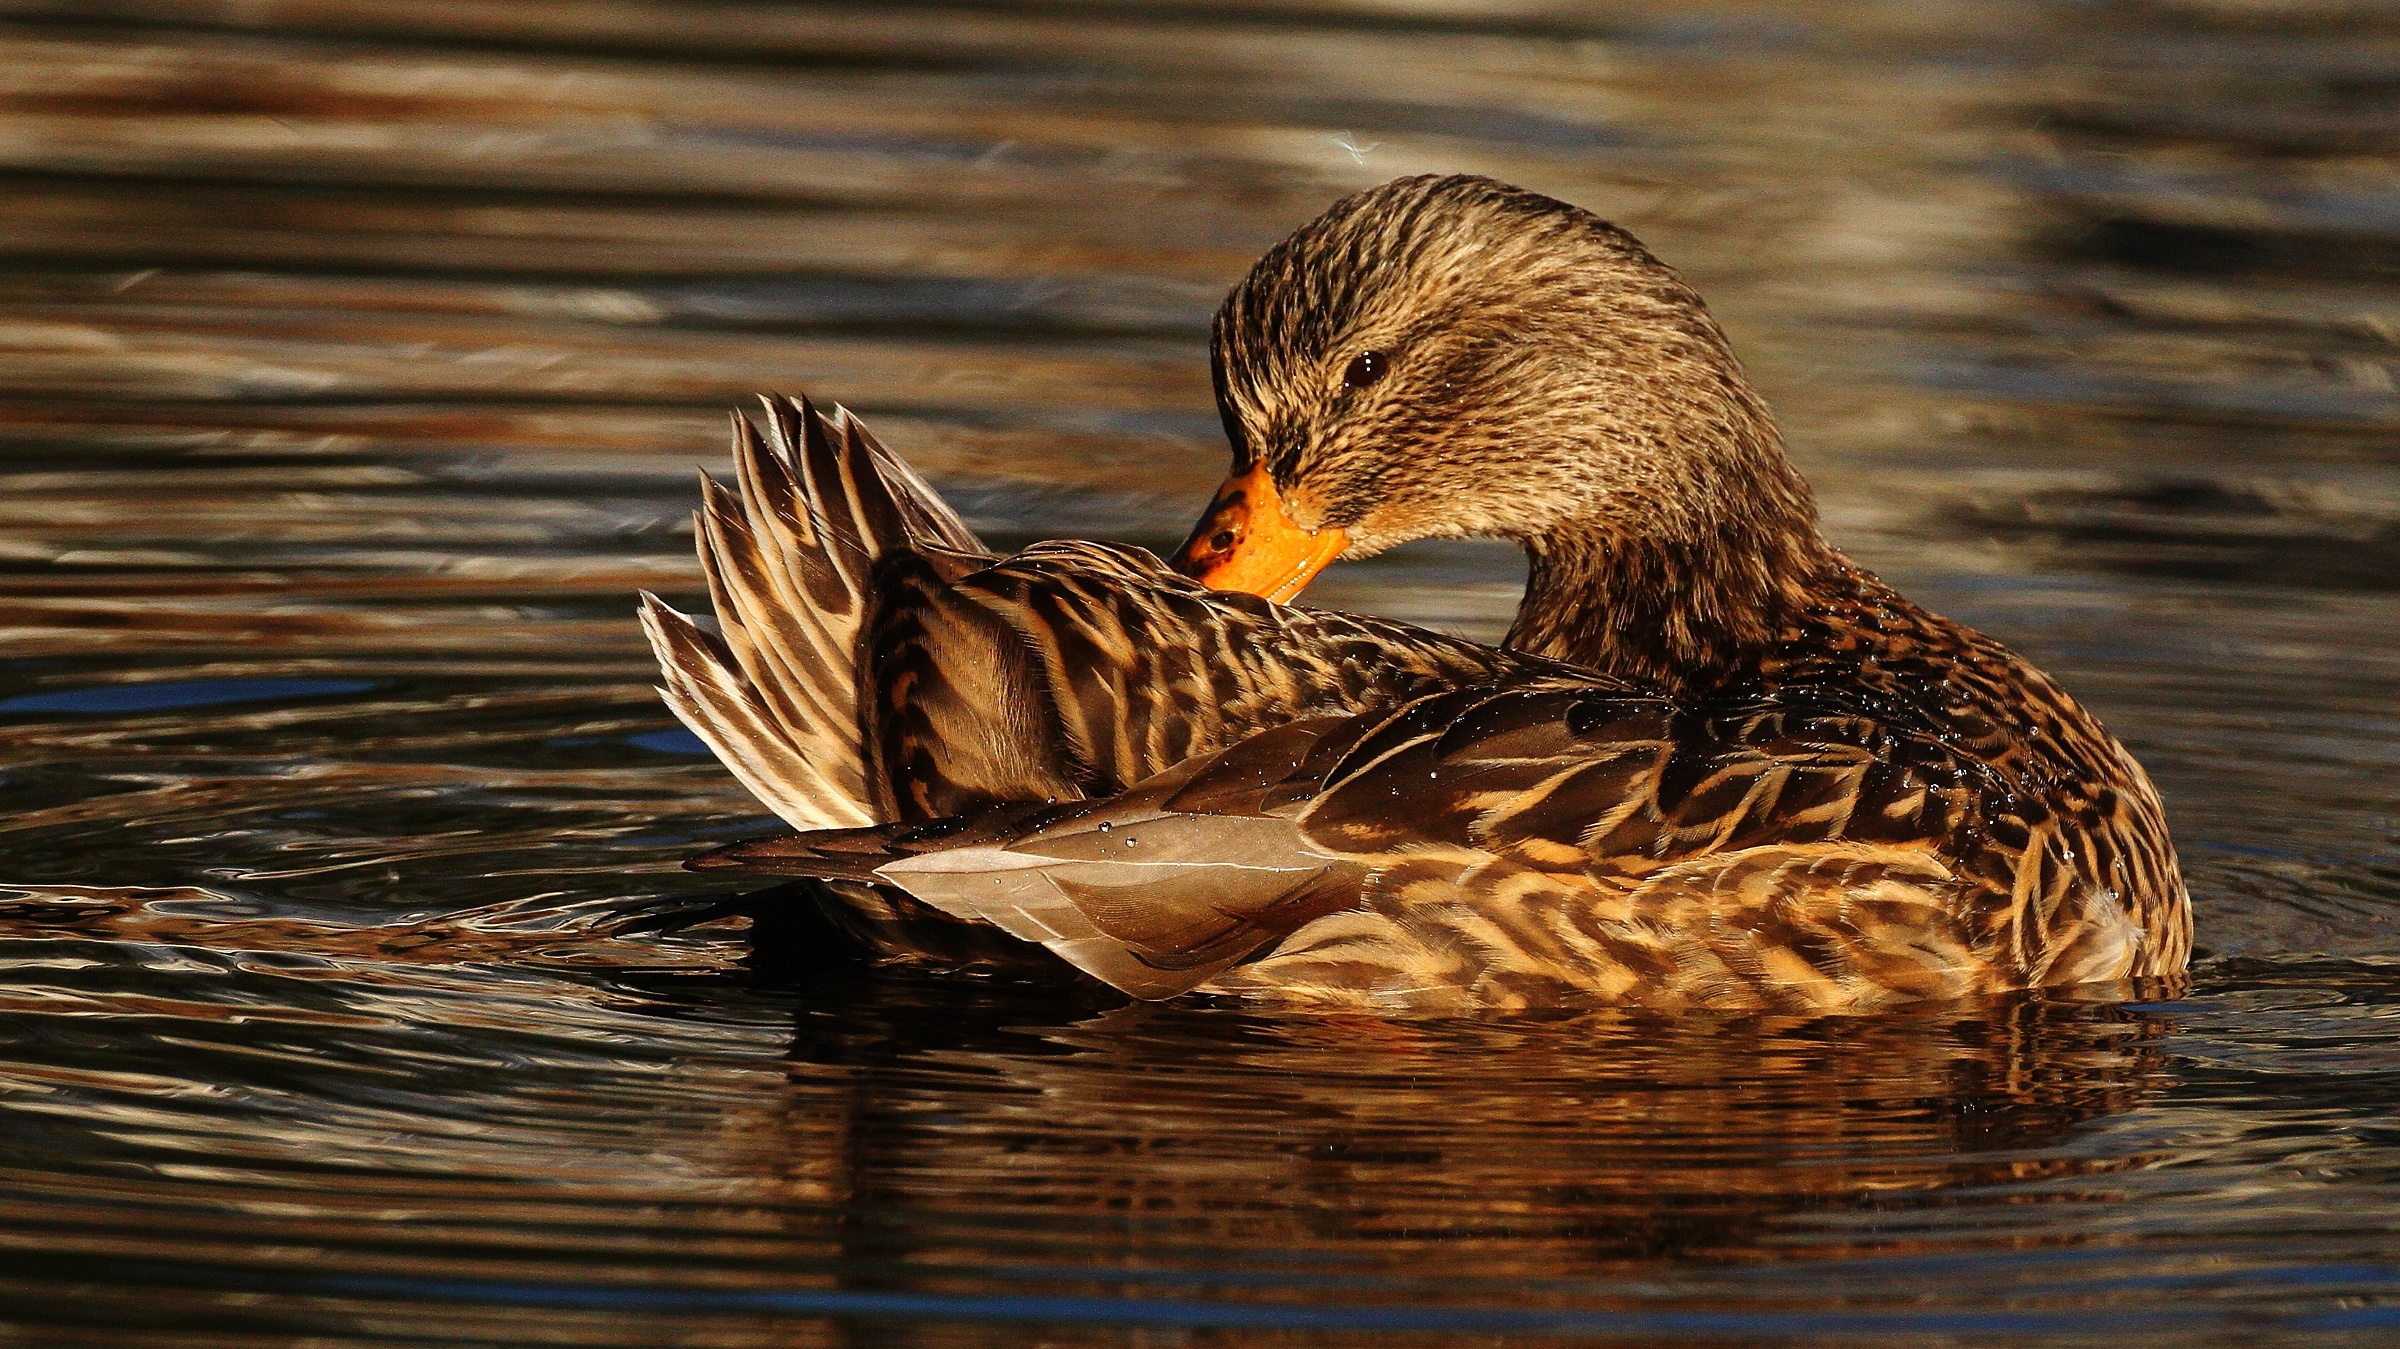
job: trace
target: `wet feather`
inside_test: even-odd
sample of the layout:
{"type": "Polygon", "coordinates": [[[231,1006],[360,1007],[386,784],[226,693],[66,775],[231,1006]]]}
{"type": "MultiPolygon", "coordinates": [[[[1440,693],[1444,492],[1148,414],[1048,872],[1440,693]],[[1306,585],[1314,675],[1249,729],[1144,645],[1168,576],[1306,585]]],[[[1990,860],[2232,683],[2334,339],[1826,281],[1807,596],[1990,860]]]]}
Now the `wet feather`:
{"type": "Polygon", "coordinates": [[[1401,625],[1205,590],[1138,548],[1054,541],[997,559],[851,416],[771,402],[767,435],[737,434],[739,501],[704,493],[701,549],[725,638],[646,604],[671,705],[799,835],[722,848],[695,865],[819,878],[841,921],[888,960],[994,960],[994,934],[1140,998],[1206,991],[1319,1008],[1450,1013],[1606,1001],[1709,1008],[1844,1007],[2180,972],[2190,955],[2190,910],[2157,796],[2134,759],[2070,696],[2002,644],[1914,605],[1825,544],[1772,424],[1697,296],[1622,231],[1552,200],[1477,179],[1411,179],[1349,199],[1269,253],[1219,314],[1216,369],[1238,472],[1265,464],[1300,525],[1338,524],[1364,553],[1416,536],[1488,532],[1524,542],[1534,570],[1508,651],[1401,625]],[[1339,374],[1372,341],[1390,370],[1363,394],[1339,374]],[[1531,355],[1494,334],[1556,335],[1531,355]]]}

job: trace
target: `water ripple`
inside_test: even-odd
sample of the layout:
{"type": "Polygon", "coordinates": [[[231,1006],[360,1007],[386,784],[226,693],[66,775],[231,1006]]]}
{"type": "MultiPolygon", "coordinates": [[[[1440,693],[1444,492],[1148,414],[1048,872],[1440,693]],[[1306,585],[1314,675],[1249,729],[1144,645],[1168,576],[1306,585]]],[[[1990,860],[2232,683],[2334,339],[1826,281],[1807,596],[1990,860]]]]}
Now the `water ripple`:
{"type": "MultiPolygon", "coordinates": [[[[0,1333],[75,1343],[1061,1344],[2021,1339],[2164,1344],[2374,1341],[2398,1325],[2400,838],[2389,785],[2400,750],[2400,456],[2394,456],[2400,28],[2371,8],[2326,4],[1620,6],[1116,1],[1090,6],[326,3],[10,5],[0,21],[0,308],[0,1333]],[[871,972],[828,961],[772,894],[731,897],[681,859],[772,823],[663,713],[628,603],[640,587],[699,608],[691,468],[722,468],[723,413],[757,388],[802,389],[858,407],[998,542],[1077,533],[1169,546],[1225,466],[1202,345],[1214,300],[1258,251],[1340,192],[1401,173],[1463,169],[1519,180],[1624,220],[1706,291],[1784,419],[1836,541],[1913,592],[2030,652],[2103,714],[2162,783],[2211,952],[2188,983],[1835,1018],[1528,1017],[1478,1023],[1306,1020],[871,972]]],[[[1495,639],[1522,581],[1509,549],[1450,543],[1335,570],[1321,599],[1495,639]]]]}

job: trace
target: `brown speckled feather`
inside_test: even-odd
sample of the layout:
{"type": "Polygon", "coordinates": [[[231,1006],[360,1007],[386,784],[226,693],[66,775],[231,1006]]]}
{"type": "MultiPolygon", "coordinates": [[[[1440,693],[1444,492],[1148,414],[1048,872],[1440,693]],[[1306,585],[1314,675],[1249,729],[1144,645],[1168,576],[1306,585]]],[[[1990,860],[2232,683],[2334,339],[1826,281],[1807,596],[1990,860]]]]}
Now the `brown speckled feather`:
{"type": "Polygon", "coordinates": [[[2129,892],[2084,884],[2066,857],[2143,855],[2141,814],[2119,812],[2070,827],[2007,783],[2012,774],[1925,727],[1888,724],[1827,698],[1743,695],[1679,706],[1591,676],[1554,675],[1427,696],[1401,711],[1286,728],[1173,770],[1112,800],[745,846],[737,854],[762,869],[883,881],[961,917],[998,924],[1136,996],[1162,997],[1194,988],[1356,1010],[1456,1011],[1622,1001],[1703,1007],[1845,1007],[2172,971],[2182,966],[2181,929],[2129,892]]]}
{"type": "Polygon", "coordinates": [[[877,573],[878,601],[863,656],[864,686],[877,691],[863,710],[878,811],[894,821],[957,814],[1002,802],[1070,800],[1110,795],[1179,764],[1290,720],[1399,705],[1422,694],[1500,678],[1531,676],[1563,667],[1389,621],[1268,604],[1251,596],[1211,591],[1168,570],[1146,550],[1095,543],[1048,542],[952,580],[904,554],[889,559],[877,573]]]}
{"type": "Polygon", "coordinates": [[[2179,885],[2159,885],[2156,816],[2122,794],[2077,816],[2059,811],[2049,766],[1984,755],[1941,726],[1865,710],[1875,699],[1799,685],[1676,703],[1570,690],[1471,691],[1428,699],[1373,733],[1335,770],[1301,821],[1311,845],[1370,867],[1363,905],[1302,930],[1262,961],[1230,974],[1222,986],[1330,1004],[1434,1010],[1627,1000],[1687,1006],[1847,1006],[2171,972],[2187,957],[2179,885]]]}
{"type": "MultiPolygon", "coordinates": [[[[770,400],[767,436],[737,421],[738,498],[705,482],[699,537],[722,638],[645,596],[644,618],[667,678],[668,703],[764,803],[800,829],[838,829],[1104,796],[1293,720],[1395,707],[1425,693],[1563,667],[1390,622],[1279,606],[1202,587],[1137,548],[1066,542],[1040,544],[1008,559],[992,559],[930,490],[877,445],[854,416],[770,400]]],[[[953,930],[958,920],[903,886],[835,885],[833,918],[887,958],[947,963],[1004,961],[1006,948],[953,930]]],[[[701,866],[739,865],[749,855],[729,852],[700,859],[701,866]]]]}
{"type": "Polygon", "coordinates": [[[761,424],[733,418],[737,496],[704,476],[695,538],[720,632],[712,634],[652,596],[643,595],[641,618],[667,682],[660,692],[676,715],[769,807],[796,828],[846,827],[870,823],[867,768],[857,714],[857,654],[875,558],[896,549],[985,555],[969,529],[928,486],[841,408],[825,414],[803,399],[764,399],[761,424]]]}

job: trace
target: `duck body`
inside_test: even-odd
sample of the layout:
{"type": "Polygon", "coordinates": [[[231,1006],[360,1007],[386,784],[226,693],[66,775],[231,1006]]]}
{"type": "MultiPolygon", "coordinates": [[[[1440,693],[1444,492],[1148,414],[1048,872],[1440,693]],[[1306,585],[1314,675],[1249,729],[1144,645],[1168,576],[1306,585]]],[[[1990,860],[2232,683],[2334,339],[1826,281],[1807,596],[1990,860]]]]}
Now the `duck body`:
{"type": "Polygon", "coordinates": [[[737,437],[740,496],[709,487],[700,529],[721,638],[652,603],[647,615],[673,707],[798,833],[718,850],[693,865],[814,879],[827,912],[884,960],[1075,969],[1138,998],[1209,992],[1304,1007],[1441,1013],[1608,1003],[1700,1008],[1846,1007],[2180,973],[2190,956],[2190,912],[2157,794],[2134,759],[2073,698],[2000,643],[1916,606],[1817,539],[1806,492],[1699,301],[1620,232],[1560,204],[1478,179],[1421,179],[1351,198],[1269,254],[1220,311],[1216,370],[1237,470],[1171,567],[1139,548],[1053,542],[997,559],[851,417],[787,403],[737,437]],[[1533,557],[1528,595],[1506,649],[1206,587],[1182,573],[1287,597],[1324,561],[1439,532],[1515,536],[1533,557]],[[1586,254],[1545,307],[1486,324],[1499,300],[1456,279],[1484,266],[1539,294],[1543,278],[1486,241],[1525,235],[1586,254]],[[1574,380],[1604,412],[1564,430],[1543,324],[1594,329],[1574,380]],[[1299,564],[1266,558],[1269,536],[1287,537],[1299,564]]]}

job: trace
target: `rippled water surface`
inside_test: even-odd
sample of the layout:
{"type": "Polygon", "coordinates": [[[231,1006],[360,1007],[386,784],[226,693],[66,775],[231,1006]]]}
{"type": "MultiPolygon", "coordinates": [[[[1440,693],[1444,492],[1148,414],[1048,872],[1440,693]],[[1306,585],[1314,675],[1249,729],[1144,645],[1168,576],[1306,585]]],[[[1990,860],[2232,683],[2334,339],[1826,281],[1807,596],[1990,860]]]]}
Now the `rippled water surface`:
{"type": "MultiPolygon", "coordinates": [[[[2400,1336],[2400,124],[2400,13],[2344,2],[1551,4],[1535,0],[1122,0],[1084,5],[763,5],[635,0],[0,0],[0,1338],[67,1343],[1185,1344],[2018,1338],[2174,1344],[2400,1336]],[[1000,542],[1072,533],[1171,543],[1224,467],[1204,365],[1206,316],[1253,256],[1342,191],[1409,171],[1481,170],[1587,204],[1632,226],[1708,294],[1786,422],[1837,541],[1909,591],[2026,649],[2102,712],[2168,795],[2209,953],[2188,990],[2147,1002],[2053,999],[1821,1020],[1588,1017],[1469,1024],[1283,1019],[824,969],[770,920],[617,928],[621,912],[720,899],[681,859],[770,822],[660,709],[630,611],[637,587],[699,605],[688,521],[696,465],[722,469],[725,410],[756,388],[801,389],[857,407],[1000,542]]],[[[1521,580],[1507,551],[1454,544],[1336,570],[1315,598],[1496,637],[1521,580]]]]}

